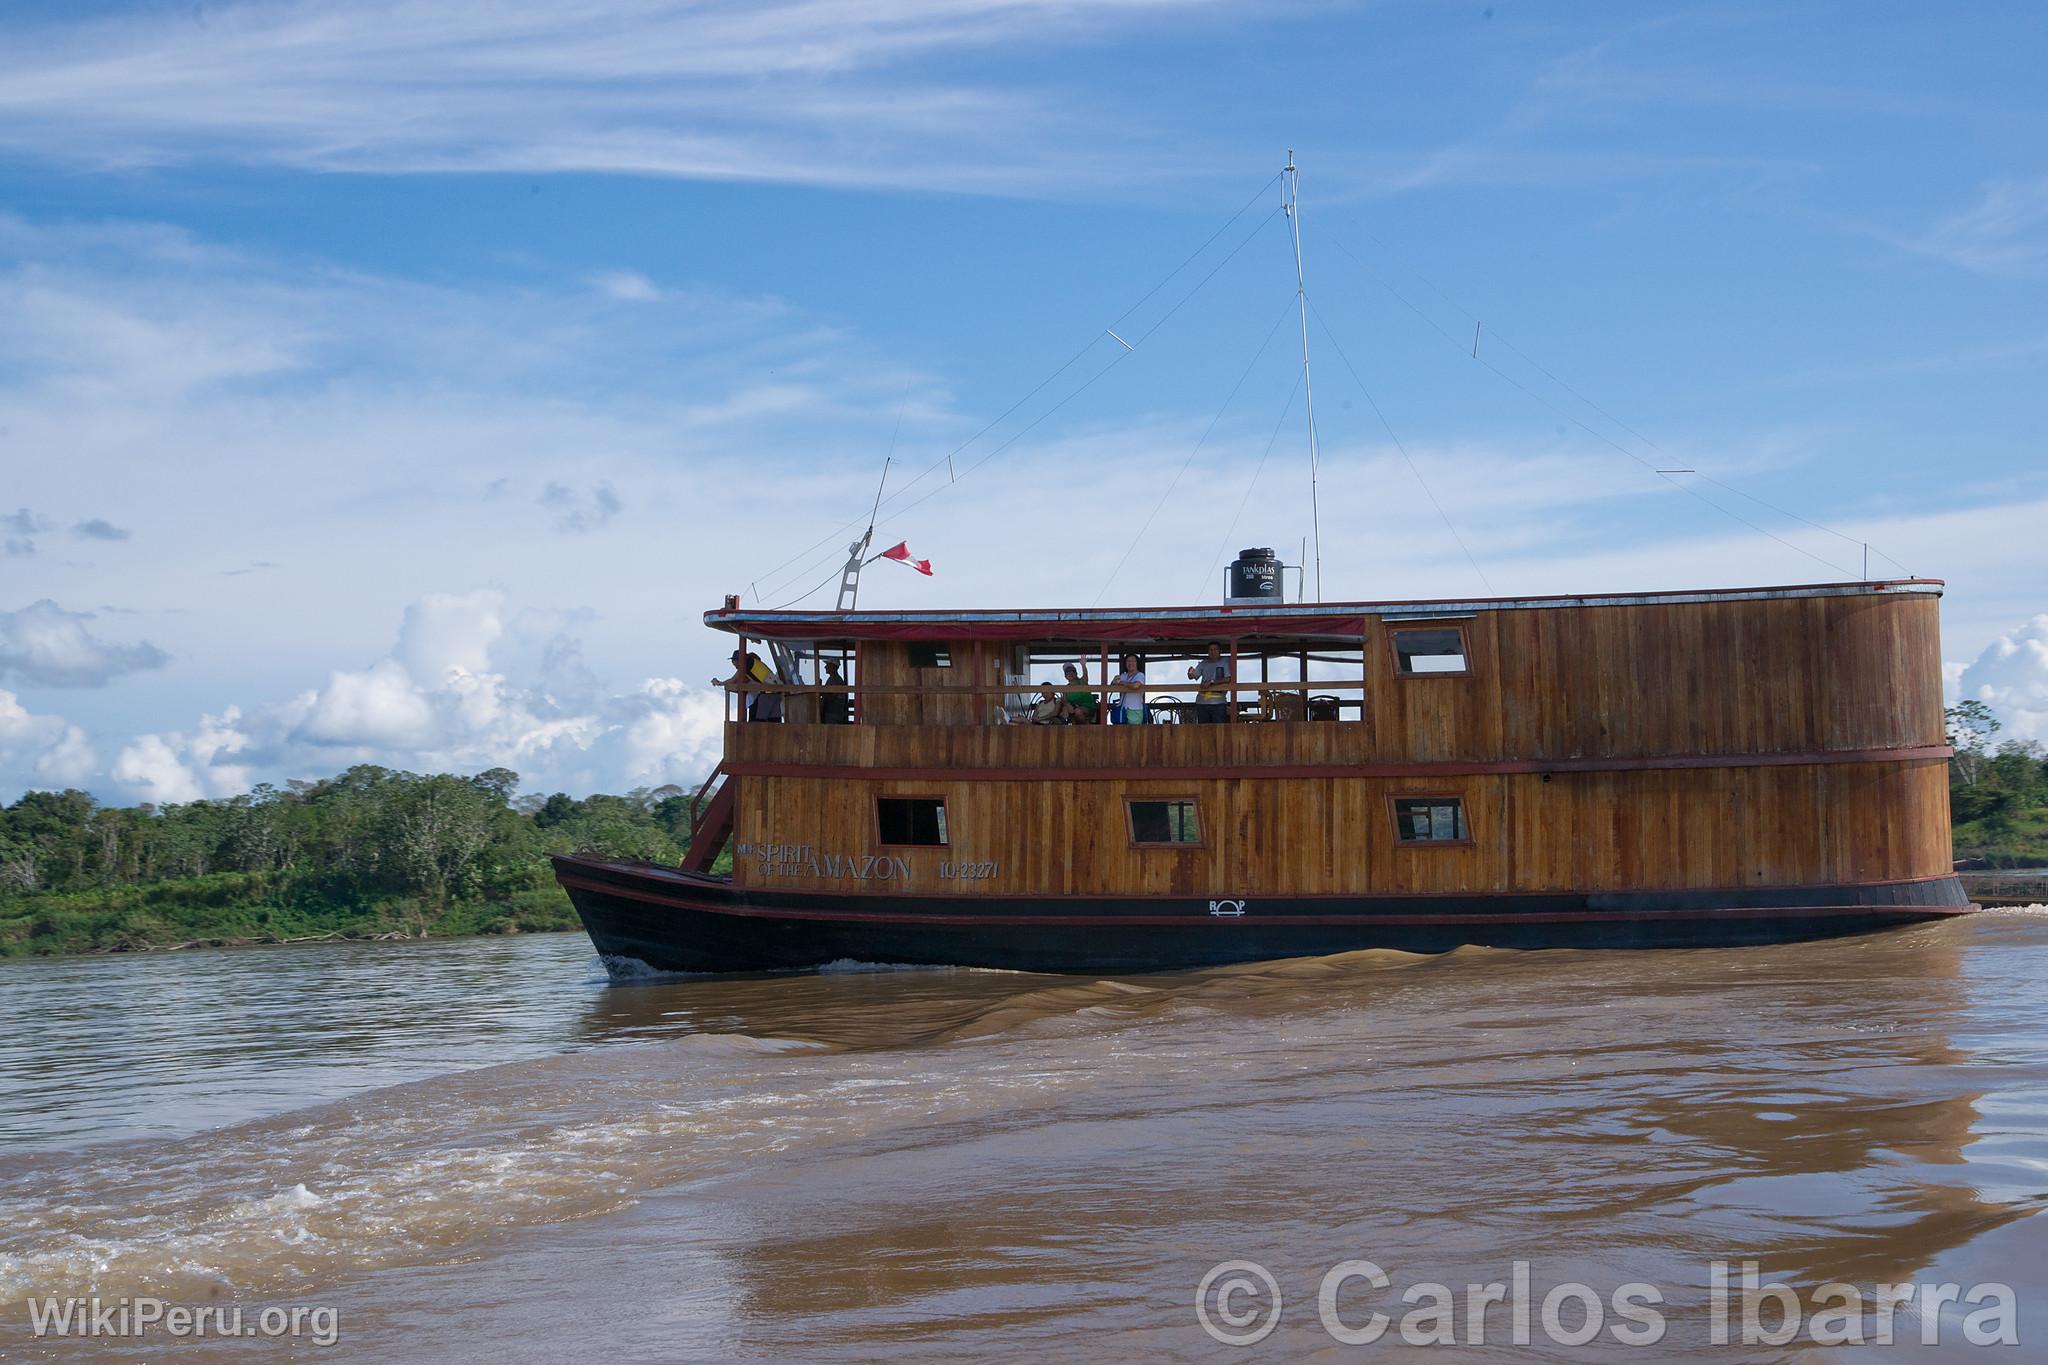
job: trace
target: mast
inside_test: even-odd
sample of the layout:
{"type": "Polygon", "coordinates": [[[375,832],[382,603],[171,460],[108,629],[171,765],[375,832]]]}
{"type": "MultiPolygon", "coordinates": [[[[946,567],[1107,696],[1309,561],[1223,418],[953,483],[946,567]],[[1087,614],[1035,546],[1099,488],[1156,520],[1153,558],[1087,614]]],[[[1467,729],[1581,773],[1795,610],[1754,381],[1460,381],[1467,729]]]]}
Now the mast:
{"type": "Polygon", "coordinates": [[[1318,491],[1319,451],[1314,417],[1307,320],[1307,308],[1298,211],[1298,173],[1290,147],[1286,166],[1283,170],[1283,210],[1290,223],[1297,274],[1297,295],[1299,304],[1304,394],[1310,459],[1312,526],[1315,555],[1316,601],[1323,601],[1318,491]]]}
{"type": "Polygon", "coordinates": [[[848,611],[856,605],[860,573],[867,561],[864,557],[870,545],[889,468],[893,458],[892,454],[885,461],[869,523],[863,537],[849,545],[849,555],[843,570],[837,606],[837,611],[848,611]]]}

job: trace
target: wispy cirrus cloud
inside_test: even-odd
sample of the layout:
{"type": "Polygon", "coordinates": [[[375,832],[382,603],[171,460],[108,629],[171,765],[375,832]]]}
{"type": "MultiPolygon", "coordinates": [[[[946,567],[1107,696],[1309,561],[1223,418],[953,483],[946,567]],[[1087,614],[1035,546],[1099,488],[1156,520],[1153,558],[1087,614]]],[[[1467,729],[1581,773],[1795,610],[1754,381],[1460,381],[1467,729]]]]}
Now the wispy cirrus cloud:
{"type": "Polygon", "coordinates": [[[17,21],[0,27],[0,146],[22,154],[117,167],[221,159],[331,171],[588,171],[707,178],[1001,190],[1056,174],[1038,138],[1081,127],[1060,100],[1027,88],[934,73],[938,60],[1006,48],[1084,43],[1168,12],[1204,7],[1214,0],[760,0],[618,0],[577,7],[526,1],[298,0],[123,14],[76,22],[17,21]]]}
{"type": "Polygon", "coordinates": [[[1993,276],[2038,275],[2048,270],[2048,174],[2026,178],[1995,180],[1981,187],[1975,202],[1943,218],[1925,233],[1902,240],[1903,246],[1972,271],[1993,276]]]}

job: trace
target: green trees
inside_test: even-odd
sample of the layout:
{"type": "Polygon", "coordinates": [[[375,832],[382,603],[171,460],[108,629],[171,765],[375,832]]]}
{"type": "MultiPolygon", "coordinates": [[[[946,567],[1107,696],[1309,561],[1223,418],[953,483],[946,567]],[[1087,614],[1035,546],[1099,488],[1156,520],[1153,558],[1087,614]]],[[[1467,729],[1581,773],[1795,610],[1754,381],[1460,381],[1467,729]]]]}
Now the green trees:
{"type": "Polygon", "coordinates": [[[1991,750],[1991,743],[2003,727],[1983,702],[1970,700],[1945,711],[1949,737],[1957,752],[1950,769],[1951,809],[1957,854],[2003,866],[2048,863],[2048,754],[2038,742],[2009,740],[1991,750]]]}
{"type": "Polygon", "coordinates": [[[570,927],[574,917],[554,884],[545,853],[578,851],[675,864],[687,846],[687,798],[674,786],[616,796],[519,798],[517,773],[498,767],[470,776],[416,774],[361,764],[329,778],[257,788],[239,797],[166,806],[108,807],[79,791],[29,793],[0,811],[0,954],[255,936],[291,929],[320,933],[475,932],[496,927],[570,927]]]}

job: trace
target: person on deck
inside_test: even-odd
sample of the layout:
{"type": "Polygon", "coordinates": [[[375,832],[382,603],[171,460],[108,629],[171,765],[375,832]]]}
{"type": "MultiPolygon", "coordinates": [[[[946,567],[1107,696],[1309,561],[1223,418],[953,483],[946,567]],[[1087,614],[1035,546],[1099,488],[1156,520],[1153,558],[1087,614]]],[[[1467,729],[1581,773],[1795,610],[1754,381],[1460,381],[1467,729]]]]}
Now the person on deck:
{"type": "MultiPolygon", "coordinates": [[[[736,651],[730,657],[736,669],[730,678],[712,680],[717,685],[736,687],[774,682],[775,675],[768,665],[751,651],[736,651]]],[[[780,722],[783,718],[782,696],[754,692],[746,693],[746,716],[749,721],[780,722]]]]}
{"type": "Polygon", "coordinates": [[[1040,684],[1038,699],[1027,714],[1028,724],[1061,724],[1067,722],[1067,704],[1051,682],[1040,684]]]}
{"type": "Polygon", "coordinates": [[[1114,684],[1124,689],[1115,693],[1110,718],[1112,724],[1145,724],[1147,720],[1144,688],[1146,680],[1141,661],[1136,654],[1124,654],[1120,662],[1121,671],[1113,679],[1114,684]]]}
{"type": "Polygon", "coordinates": [[[1064,667],[1068,688],[1063,698],[1068,707],[1070,719],[1075,723],[1093,723],[1099,719],[1099,700],[1097,694],[1087,690],[1085,673],[1079,665],[1069,662],[1064,667]]]}
{"type": "MultiPolygon", "coordinates": [[[[822,693],[820,700],[820,722],[827,724],[850,724],[852,719],[851,698],[845,691],[822,693]]],[[[847,685],[838,660],[829,660],[826,666],[826,675],[823,681],[826,686],[842,688],[847,685]]]]}
{"type": "Polygon", "coordinates": [[[1221,643],[1210,642],[1204,657],[1188,669],[1188,678],[1206,685],[1197,694],[1194,710],[1196,722],[1200,724],[1220,724],[1229,722],[1229,709],[1226,695],[1219,685],[1232,681],[1231,664],[1223,657],[1221,643]]]}

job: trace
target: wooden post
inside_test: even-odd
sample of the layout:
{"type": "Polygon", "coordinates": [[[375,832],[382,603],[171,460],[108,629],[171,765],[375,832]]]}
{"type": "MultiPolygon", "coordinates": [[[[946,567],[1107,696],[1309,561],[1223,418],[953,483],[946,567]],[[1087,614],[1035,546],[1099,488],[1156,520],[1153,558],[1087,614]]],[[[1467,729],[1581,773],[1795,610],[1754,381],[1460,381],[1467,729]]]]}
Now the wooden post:
{"type": "Polygon", "coordinates": [[[983,640],[977,638],[973,641],[972,662],[972,674],[974,691],[970,698],[970,704],[975,710],[976,726],[987,726],[989,719],[988,697],[979,690],[986,685],[988,680],[984,662],[983,640]]]}
{"type": "Polygon", "coordinates": [[[1101,677],[1102,689],[1098,694],[1098,707],[1099,723],[1107,725],[1110,719],[1109,696],[1108,684],[1110,676],[1109,669],[1109,646],[1106,640],[1101,642],[1101,677]]]}
{"type": "Polygon", "coordinates": [[[1226,723],[1237,723],[1238,695],[1236,688],[1239,675],[1239,639],[1233,635],[1230,642],[1230,685],[1226,692],[1226,723]]]}
{"type": "MultiPolygon", "coordinates": [[[[742,634],[737,637],[739,658],[734,674],[751,682],[751,674],[746,665],[747,647],[747,638],[742,634]]],[[[748,719],[748,694],[739,692],[738,720],[744,721],[748,719]]],[[[729,688],[727,694],[732,695],[729,688]]]]}

